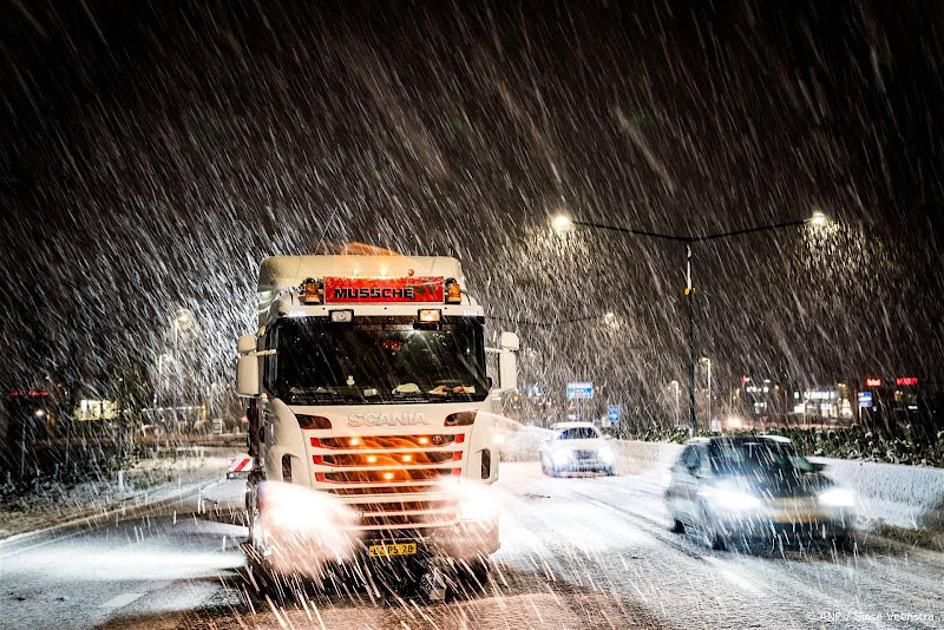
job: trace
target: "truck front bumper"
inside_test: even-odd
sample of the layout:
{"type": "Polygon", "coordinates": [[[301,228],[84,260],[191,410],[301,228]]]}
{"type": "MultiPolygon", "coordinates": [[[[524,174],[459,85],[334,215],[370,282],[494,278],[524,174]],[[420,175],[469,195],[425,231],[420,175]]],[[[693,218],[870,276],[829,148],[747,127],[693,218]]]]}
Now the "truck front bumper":
{"type": "Polygon", "coordinates": [[[377,545],[394,545],[415,543],[417,548],[416,555],[431,557],[442,557],[460,560],[470,560],[487,557],[500,548],[498,520],[461,521],[453,525],[413,530],[382,530],[370,531],[361,539],[363,556],[370,557],[370,548],[377,545]]]}

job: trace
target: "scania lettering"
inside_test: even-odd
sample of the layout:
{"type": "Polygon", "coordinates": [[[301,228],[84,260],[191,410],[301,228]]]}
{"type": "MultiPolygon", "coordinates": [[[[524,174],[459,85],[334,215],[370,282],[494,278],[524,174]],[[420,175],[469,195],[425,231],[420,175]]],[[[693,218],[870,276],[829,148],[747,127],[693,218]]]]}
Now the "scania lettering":
{"type": "Polygon", "coordinates": [[[485,311],[466,291],[461,265],[454,257],[344,256],[271,257],[262,262],[259,279],[257,331],[238,340],[237,390],[248,403],[249,453],[254,462],[246,493],[251,535],[246,546],[251,569],[269,577],[288,571],[316,576],[324,563],[347,568],[360,579],[406,557],[412,566],[453,566],[480,576],[488,567],[487,557],[499,548],[497,505],[489,486],[498,478],[499,456],[494,433],[501,394],[516,389],[515,356],[519,341],[514,333],[501,333],[497,348],[486,348],[485,311]],[[486,352],[498,354],[498,377],[493,380],[486,371],[486,352]]]}
{"type": "Polygon", "coordinates": [[[351,414],[348,418],[348,423],[350,427],[373,426],[395,426],[400,425],[405,426],[426,424],[422,413],[387,414],[385,413],[367,413],[365,414],[351,414]]]}

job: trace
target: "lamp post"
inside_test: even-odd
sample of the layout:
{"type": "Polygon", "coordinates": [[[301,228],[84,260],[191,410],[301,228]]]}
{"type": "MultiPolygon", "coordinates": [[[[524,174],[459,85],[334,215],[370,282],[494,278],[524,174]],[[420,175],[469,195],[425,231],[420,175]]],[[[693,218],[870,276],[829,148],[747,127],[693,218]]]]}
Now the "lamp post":
{"type": "Polygon", "coordinates": [[[711,413],[712,380],[711,373],[711,369],[712,363],[710,357],[702,357],[699,362],[705,364],[707,372],[707,385],[706,408],[707,419],[710,427],[712,418],[711,413]]]}
{"type": "Polygon", "coordinates": [[[822,212],[816,211],[809,218],[769,224],[704,235],[690,236],[683,236],[585,221],[574,220],[563,214],[553,217],[552,226],[557,233],[567,232],[577,226],[597,230],[617,232],[637,236],[679,243],[685,245],[685,287],[683,293],[686,305],[688,324],[688,369],[689,391],[689,414],[690,432],[693,436],[697,431],[695,396],[696,349],[694,305],[695,288],[692,277],[693,246],[700,243],[724,239],[756,233],[804,226],[808,224],[816,226],[825,226],[829,220],[822,212]]]}

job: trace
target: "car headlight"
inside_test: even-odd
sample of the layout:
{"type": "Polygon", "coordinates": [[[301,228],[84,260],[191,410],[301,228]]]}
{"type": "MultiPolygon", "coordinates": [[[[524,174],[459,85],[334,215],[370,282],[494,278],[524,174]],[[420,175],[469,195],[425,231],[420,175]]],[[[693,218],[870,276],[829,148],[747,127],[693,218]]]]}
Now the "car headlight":
{"type": "Polygon", "coordinates": [[[602,461],[608,464],[613,462],[614,454],[612,448],[608,445],[603,445],[598,449],[597,454],[598,458],[602,461]]]}
{"type": "Polygon", "coordinates": [[[559,466],[568,464],[570,460],[570,451],[567,449],[559,449],[552,452],[552,460],[554,464],[559,466]]]}
{"type": "Polygon", "coordinates": [[[855,501],[855,497],[852,491],[843,488],[833,487],[819,494],[817,499],[820,504],[829,507],[854,507],[855,501]]]}
{"type": "Polygon", "coordinates": [[[741,491],[721,489],[718,489],[702,494],[721,508],[731,510],[748,510],[761,508],[763,504],[760,498],[741,491]]]}

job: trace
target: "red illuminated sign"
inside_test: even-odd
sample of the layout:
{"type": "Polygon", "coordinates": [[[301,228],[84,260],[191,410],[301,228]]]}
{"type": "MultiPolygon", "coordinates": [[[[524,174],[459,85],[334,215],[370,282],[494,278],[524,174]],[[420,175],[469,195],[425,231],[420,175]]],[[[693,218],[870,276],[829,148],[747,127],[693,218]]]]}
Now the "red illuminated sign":
{"type": "Polygon", "coordinates": [[[345,278],[329,277],[324,280],[325,303],[444,303],[443,277],[370,278],[345,278]]]}
{"type": "Polygon", "coordinates": [[[869,377],[871,378],[866,378],[865,383],[865,387],[881,387],[882,383],[881,378],[869,377]]]}
{"type": "Polygon", "coordinates": [[[918,377],[898,377],[896,380],[896,384],[900,386],[916,386],[918,383],[918,377]]]}

